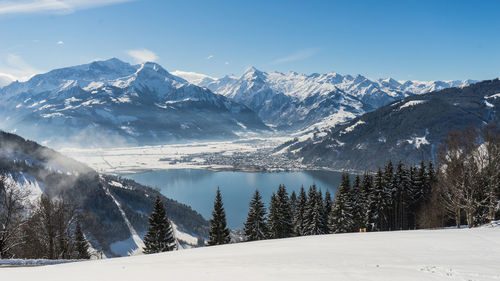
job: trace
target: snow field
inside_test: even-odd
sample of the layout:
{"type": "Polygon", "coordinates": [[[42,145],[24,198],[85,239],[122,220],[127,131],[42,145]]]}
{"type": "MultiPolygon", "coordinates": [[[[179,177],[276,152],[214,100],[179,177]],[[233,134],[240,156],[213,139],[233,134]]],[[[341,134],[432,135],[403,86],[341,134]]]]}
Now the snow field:
{"type": "Polygon", "coordinates": [[[270,240],[201,248],[151,255],[128,257],[31,268],[6,268],[0,270],[0,275],[3,280],[48,280],[52,281],[65,280],[153,280],[159,278],[173,280],[288,280],[398,280],[500,280],[500,227],[491,228],[434,230],[341,234],[303,237],[277,240],[270,240]]]}

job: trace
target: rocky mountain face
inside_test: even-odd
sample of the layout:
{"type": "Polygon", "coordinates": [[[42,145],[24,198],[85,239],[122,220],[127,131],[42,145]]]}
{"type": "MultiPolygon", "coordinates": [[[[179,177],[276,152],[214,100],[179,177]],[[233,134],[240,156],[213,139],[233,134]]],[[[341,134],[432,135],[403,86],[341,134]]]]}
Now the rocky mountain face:
{"type": "Polygon", "coordinates": [[[481,82],[465,87],[450,88],[435,92],[411,96],[399,101],[394,102],[347,122],[341,123],[329,129],[312,133],[307,136],[290,141],[279,153],[286,153],[291,157],[310,165],[338,169],[373,169],[391,159],[395,161],[401,160],[408,164],[417,164],[422,160],[427,161],[432,159],[442,141],[450,130],[471,127],[478,128],[485,124],[492,122],[500,128],[500,120],[497,111],[500,106],[500,81],[496,79],[481,82]]]}
{"type": "Polygon", "coordinates": [[[156,63],[146,63],[138,65],[131,65],[115,58],[105,61],[98,61],[83,65],[53,70],[47,73],[37,75],[25,82],[14,82],[0,89],[0,125],[2,129],[18,133],[26,137],[52,145],[65,144],[104,145],[137,144],[151,144],[190,139],[222,139],[235,138],[240,134],[269,130],[253,111],[246,106],[221,95],[215,94],[209,90],[189,83],[185,80],[171,74],[156,63]]]}
{"type": "Polygon", "coordinates": [[[369,112],[397,100],[410,96],[429,92],[451,87],[462,87],[475,82],[470,80],[458,81],[432,81],[428,82],[412,81],[397,81],[391,78],[375,80],[371,80],[361,75],[354,76],[335,73],[303,75],[294,72],[282,73],[276,72],[268,73],[260,71],[254,67],[249,67],[241,77],[229,76],[217,79],[206,76],[180,72],[178,74],[191,82],[225,96],[236,102],[244,104],[256,112],[263,121],[279,129],[298,130],[328,127],[354,118],[364,113],[369,112]]]}
{"type": "Polygon", "coordinates": [[[82,222],[85,234],[94,249],[103,252],[107,257],[124,256],[135,251],[141,251],[142,238],[148,227],[148,217],[152,210],[153,202],[156,196],[160,196],[165,204],[168,216],[175,226],[175,234],[182,248],[198,245],[198,238],[202,239],[208,236],[208,223],[201,215],[194,211],[190,207],[163,196],[156,190],[139,184],[133,181],[114,176],[100,174],[83,164],[62,155],[53,150],[22,138],[16,135],[0,131],[0,172],[9,174],[9,179],[16,187],[31,191],[26,206],[32,209],[43,193],[52,198],[61,198],[77,207],[82,215],[82,222]]]}

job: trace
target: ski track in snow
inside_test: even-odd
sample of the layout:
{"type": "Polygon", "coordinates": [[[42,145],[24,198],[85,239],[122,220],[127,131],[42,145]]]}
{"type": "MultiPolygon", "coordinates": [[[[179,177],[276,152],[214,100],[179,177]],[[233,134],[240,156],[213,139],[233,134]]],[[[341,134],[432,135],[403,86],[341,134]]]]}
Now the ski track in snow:
{"type": "Polygon", "coordinates": [[[111,197],[114,202],[118,208],[130,232],[132,236],[132,238],[137,247],[137,249],[142,250],[140,249],[144,248],[144,243],[128,219],[124,211],[121,206],[121,205],[112,194],[107,187],[103,187],[106,194],[111,197]]]}

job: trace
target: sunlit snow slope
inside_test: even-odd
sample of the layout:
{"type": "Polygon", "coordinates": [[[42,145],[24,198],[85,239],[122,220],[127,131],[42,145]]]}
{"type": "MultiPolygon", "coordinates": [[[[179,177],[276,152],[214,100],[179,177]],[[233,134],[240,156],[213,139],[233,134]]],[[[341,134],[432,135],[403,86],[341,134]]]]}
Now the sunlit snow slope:
{"type": "Polygon", "coordinates": [[[202,248],[154,255],[132,257],[30,268],[10,268],[0,269],[1,280],[52,280],[155,280],[159,278],[167,280],[318,280],[451,280],[500,280],[500,227],[492,227],[478,229],[412,231],[344,234],[302,237],[282,240],[271,240],[202,248]]]}

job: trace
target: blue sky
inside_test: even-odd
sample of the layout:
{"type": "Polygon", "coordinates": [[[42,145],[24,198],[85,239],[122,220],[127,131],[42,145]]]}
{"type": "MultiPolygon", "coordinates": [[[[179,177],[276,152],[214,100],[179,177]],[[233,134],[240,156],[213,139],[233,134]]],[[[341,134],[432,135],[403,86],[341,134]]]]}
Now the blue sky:
{"type": "Polygon", "coordinates": [[[0,75],[18,78],[60,67],[86,63],[93,60],[115,57],[133,63],[152,59],[170,71],[179,70],[198,72],[218,77],[228,74],[240,75],[250,64],[266,71],[294,71],[307,74],[333,72],[348,74],[362,74],[371,78],[393,77],[397,79],[435,80],[440,79],[488,79],[500,76],[500,1],[422,1],[302,1],[286,0],[250,1],[130,0],[9,0],[0,2],[0,75]]]}

